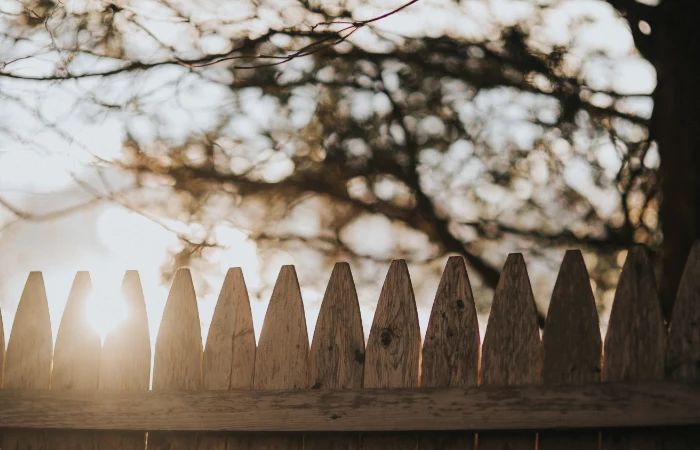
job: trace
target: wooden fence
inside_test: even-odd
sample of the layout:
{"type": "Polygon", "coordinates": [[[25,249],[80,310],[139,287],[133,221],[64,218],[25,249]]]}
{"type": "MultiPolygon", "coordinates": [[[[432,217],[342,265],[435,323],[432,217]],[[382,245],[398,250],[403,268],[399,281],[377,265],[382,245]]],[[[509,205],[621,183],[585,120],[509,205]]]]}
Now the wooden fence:
{"type": "Polygon", "coordinates": [[[132,314],[106,338],[103,348],[96,332],[86,323],[83,312],[91,285],[88,273],[78,273],[60,324],[54,349],[42,274],[32,272],[22,295],[4,360],[4,382],[0,397],[0,426],[4,438],[2,450],[35,449],[145,449],[193,449],[509,449],[700,449],[700,373],[700,242],[693,248],[676,302],[670,333],[664,325],[649,257],[643,247],[631,248],[619,280],[604,346],[601,339],[594,300],[583,258],[578,251],[567,252],[555,285],[542,339],[526,267],[520,254],[509,255],[495,293],[483,345],[480,341],[474,301],[463,259],[450,258],[439,285],[422,348],[415,302],[406,263],[395,260],[389,268],[366,345],[353,279],[348,264],[337,264],[331,274],[310,348],[299,286],[292,265],[281,268],[256,348],[248,295],[240,269],[232,269],[227,273],[203,350],[196,299],[189,271],[180,269],[175,276],[156,341],[152,385],[149,391],[151,353],[145,305],[137,272],[127,272],[123,286],[132,314]]]}

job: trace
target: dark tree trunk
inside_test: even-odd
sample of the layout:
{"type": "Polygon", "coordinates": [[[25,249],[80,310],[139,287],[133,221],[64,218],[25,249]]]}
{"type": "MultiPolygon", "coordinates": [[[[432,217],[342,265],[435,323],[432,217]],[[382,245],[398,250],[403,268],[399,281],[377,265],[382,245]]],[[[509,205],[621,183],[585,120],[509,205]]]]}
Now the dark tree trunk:
{"type": "MultiPolygon", "coordinates": [[[[663,234],[663,243],[661,248],[662,274],[660,290],[665,318],[669,319],[682,273],[693,241],[700,238],[700,24],[700,0],[665,0],[655,9],[658,13],[652,18],[653,62],[657,71],[658,84],[654,94],[654,109],[652,119],[651,137],[658,142],[660,154],[661,199],[660,218],[663,234]]],[[[638,26],[632,22],[629,26],[638,26]]]]}

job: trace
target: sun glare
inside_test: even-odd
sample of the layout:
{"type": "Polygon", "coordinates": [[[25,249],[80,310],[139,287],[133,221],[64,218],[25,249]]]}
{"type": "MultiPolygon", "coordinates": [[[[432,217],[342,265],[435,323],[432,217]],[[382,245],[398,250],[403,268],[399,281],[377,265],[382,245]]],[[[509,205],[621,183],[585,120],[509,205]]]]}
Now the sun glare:
{"type": "Polygon", "coordinates": [[[88,322],[100,335],[102,343],[104,343],[106,336],[120,324],[128,316],[128,308],[123,295],[119,294],[115,295],[103,294],[95,292],[88,301],[86,314],[88,322]]]}

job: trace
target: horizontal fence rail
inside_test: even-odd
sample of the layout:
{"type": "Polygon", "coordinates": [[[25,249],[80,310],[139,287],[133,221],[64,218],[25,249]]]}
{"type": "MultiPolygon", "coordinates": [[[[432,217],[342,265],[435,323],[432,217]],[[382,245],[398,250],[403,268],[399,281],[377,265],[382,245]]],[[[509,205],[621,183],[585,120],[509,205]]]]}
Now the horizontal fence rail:
{"type": "Polygon", "coordinates": [[[179,431],[285,432],[344,431],[415,431],[551,429],[631,427],[643,424],[650,426],[674,426],[700,423],[700,384],[658,383],[614,383],[574,386],[554,386],[399,389],[249,391],[206,391],[96,392],[38,392],[8,391],[1,395],[0,424],[14,428],[179,431]]]}
{"type": "Polygon", "coordinates": [[[248,291],[240,269],[231,269],[226,276],[203,348],[196,295],[188,269],[180,269],[174,278],[156,340],[153,367],[145,301],[137,272],[127,272],[122,288],[131,313],[105,338],[104,346],[83,313],[92,288],[88,272],[77,274],[53,345],[48,307],[42,274],[31,272],[22,295],[6,351],[0,339],[0,370],[3,382],[0,392],[0,427],[3,450],[35,449],[156,450],[305,449],[479,449],[677,449],[700,448],[700,266],[700,243],[695,243],[687,263],[669,327],[664,324],[651,261],[644,246],[631,247],[620,276],[604,343],[601,337],[589,276],[580,251],[567,251],[554,288],[542,335],[525,262],[519,253],[508,256],[496,288],[482,344],[474,300],[463,258],[449,258],[437,290],[425,336],[421,343],[416,303],[406,262],[392,261],[379,297],[369,337],[365,342],[356,290],[349,265],[339,262],[330,276],[310,346],[301,293],[293,265],[281,268],[256,346],[248,291]],[[670,435],[667,426],[677,426],[670,435]]]}

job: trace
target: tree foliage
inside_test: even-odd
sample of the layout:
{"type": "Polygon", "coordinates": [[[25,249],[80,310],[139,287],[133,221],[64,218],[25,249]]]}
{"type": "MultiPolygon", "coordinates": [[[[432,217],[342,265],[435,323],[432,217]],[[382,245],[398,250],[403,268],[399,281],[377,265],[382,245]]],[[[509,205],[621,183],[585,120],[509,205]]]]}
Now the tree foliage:
{"type": "MultiPolygon", "coordinates": [[[[477,285],[492,289],[507,252],[526,250],[553,275],[564,248],[583,248],[601,300],[616,284],[621,252],[637,241],[656,247],[662,241],[659,223],[658,149],[649,136],[653,71],[633,42],[643,41],[643,29],[629,24],[605,1],[416,1],[402,9],[403,3],[304,0],[212,2],[192,1],[109,2],[33,0],[5,4],[0,15],[0,98],[9,114],[0,114],[2,140],[40,146],[32,137],[40,129],[89,153],[90,174],[75,177],[79,187],[98,199],[117,202],[157,220],[172,219],[187,225],[176,230],[184,245],[177,251],[176,266],[206,257],[207,249],[218,246],[217,227],[224,225],[244,230],[262,251],[293,253],[299,259],[310,255],[328,262],[347,259],[369,267],[398,257],[435,270],[446,253],[465,255],[477,285]],[[115,121],[122,131],[119,152],[110,155],[74,139],[69,124],[115,121]],[[23,114],[32,126],[13,127],[13,114],[23,114]],[[652,80],[637,89],[629,81],[644,76],[652,80]]],[[[41,218],[42,212],[24,211],[0,195],[3,205],[22,220],[41,218]]]]}

